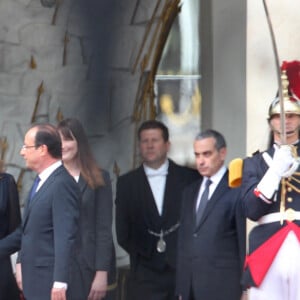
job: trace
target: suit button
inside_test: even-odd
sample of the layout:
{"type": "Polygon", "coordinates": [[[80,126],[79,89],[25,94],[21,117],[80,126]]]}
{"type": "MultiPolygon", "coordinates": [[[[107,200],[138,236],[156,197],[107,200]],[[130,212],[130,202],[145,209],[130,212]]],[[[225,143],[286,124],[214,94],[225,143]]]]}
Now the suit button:
{"type": "Polygon", "coordinates": [[[193,236],[194,237],[196,238],[198,235],[197,233],[194,233],[193,236]]]}

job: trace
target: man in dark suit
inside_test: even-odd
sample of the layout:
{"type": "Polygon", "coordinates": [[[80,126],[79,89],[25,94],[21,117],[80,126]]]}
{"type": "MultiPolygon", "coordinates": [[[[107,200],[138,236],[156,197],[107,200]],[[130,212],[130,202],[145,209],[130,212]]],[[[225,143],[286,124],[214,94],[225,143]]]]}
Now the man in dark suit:
{"type": "Polygon", "coordinates": [[[184,187],[199,177],[196,171],[185,167],[179,166],[166,157],[170,146],[168,129],[163,123],[156,121],[146,121],[140,127],[138,133],[140,153],[143,161],[142,166],[120,177],[117,183],[116,210],[116,226],[118,243],[130,254],[130,277],[129,300],[168,300],[175,299],[175,272],[177,248],[177,236],[181,203],[181,193],[184,187]]]}
{"type": "Polygon", "coordinates": [[[178,246],[178,259],[176,281],[176,293],[181,300],[222,300],[226,299],[237,300],[242,297],[242,287],[240,283],[245,253],[246,223],[241,203],[239,189],[231,189],[228,185],[228,172],[224,164],[226,153],[226,145],[223,135],[213,130],[208,130],[198,134],[194,142],[194,150],[197,168],[203,178],[192,184],[184,190],[182,204],[181,225],[179,229],[178,246]]]}
{"type": "Polygon", "coordinates": [[[77,184],[61,163],[62,150],[60,137],[55,127],[48,124],[38,124],[29,129],[25,136],[24,143],[20,153],[24,157],[27,167],[38,173],[39,182],[30,193],[24,212],[22,226],[6,239],[0,241],[0,256],[3,251],[16,246],[21,241],[21,249],[19,253],[17,267],[17,279],[19,286],[23,291],[26,300],[65,300],[67,286],[69,279],[69,267],[73,249],[75,235],[77,230],[77,222],[79,213],[79,198],[80,192],[77,184]]]}

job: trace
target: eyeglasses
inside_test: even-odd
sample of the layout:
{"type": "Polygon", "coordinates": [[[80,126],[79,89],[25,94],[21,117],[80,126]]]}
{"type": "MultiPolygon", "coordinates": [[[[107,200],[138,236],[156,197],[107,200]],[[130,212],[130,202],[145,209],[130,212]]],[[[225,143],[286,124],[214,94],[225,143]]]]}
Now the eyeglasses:
{"type": "Polygon", "coordinates": [[[36,148],[36,146],[35,145],[31,146],[24,145],[20,148],[23,150],[25,150],[31,148],[36,148]]]}

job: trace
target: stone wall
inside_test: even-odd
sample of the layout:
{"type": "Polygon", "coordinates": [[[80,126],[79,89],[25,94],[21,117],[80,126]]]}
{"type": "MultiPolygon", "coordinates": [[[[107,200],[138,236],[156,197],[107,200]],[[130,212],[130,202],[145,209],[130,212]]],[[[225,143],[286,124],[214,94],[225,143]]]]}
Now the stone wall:
{"type": "MultiPolygon", "coordinates": [[[[164,42],[172,22],[178,11],[178,1],[145,0],[141,1],[123,0],[2,0],[0,4],[0,121],[1,157],[4,161],[6,171],[13,174],[18,182],[22,205],[35,174],[25,168],[23,159],[19,154],[23,141],[24,134],[32,123],[46,121],[54,124],[63,117],[76,117],[81,120],[88,134],[99,164],[110,172],[114,189],[118,173],[126,172],[138,163],[135,141],[135,130],[140,120],[154,116],[153,97],[153,80],[164,42]]],[[[118,248],[119,265],[127,263],[126,255],[118,248]]]]}

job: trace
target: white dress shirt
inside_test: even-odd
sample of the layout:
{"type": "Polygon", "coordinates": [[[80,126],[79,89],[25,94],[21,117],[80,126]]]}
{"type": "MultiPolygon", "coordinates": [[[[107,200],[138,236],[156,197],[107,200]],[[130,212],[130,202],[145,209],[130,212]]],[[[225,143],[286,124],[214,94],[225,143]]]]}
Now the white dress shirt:
{"type": "Polygon", "coordinates": [[[168,173],[169,161],[167,160],[157,169],[153,169],[149,167],[144,164],[143,166],[154,197],[157,208],[159,215],[162,215],[164,198],[164,194],[166,181],[166,177],[168,173]]]}
{"type": "Polygon", "coordinates": [[[40,181],[37,187],[36,191],[38,191],[40,188],[48,178],[56,169],[62,165],[62,161],[57,161],[50,166],[44,170],[39,174],[38,175],[40,179],[40,181]]]}
{"type": "MultiPolygon", "coordinates": [[[[208,201],[210,199],[216,188],[219,183],[224,175],[226,171],[226,167],[223,165],[214,175],[209,178],[212,182],[209,187],[209,197],[208,201]]],[[[196,212],[199,206],[201,197],[205,189],[206,182],[208,178],[209,177],[204,177],[201,184],[199,191],[197,200],[196,205],[196,212]]]]}

